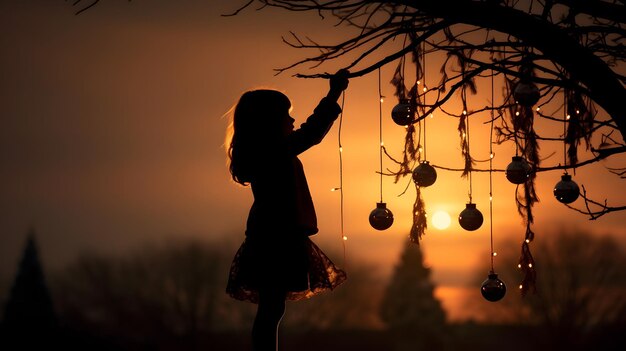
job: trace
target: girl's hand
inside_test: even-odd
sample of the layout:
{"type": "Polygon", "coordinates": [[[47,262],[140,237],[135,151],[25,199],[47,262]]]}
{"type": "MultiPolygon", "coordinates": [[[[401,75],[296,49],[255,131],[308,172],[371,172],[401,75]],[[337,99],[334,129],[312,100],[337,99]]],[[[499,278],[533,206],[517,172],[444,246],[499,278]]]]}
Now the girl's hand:
{"type": "Polygon", "coordinates": [[[337,101],[343,91],[348,87],[349,81],[348,79],[349,71],[345,69],[341,69],[335,74],[330,77],[330,89],[327,96],[330,99],[337,101]]]}
{"type": "Polygon", "coordinates": [[[333,91],[342,92],[348,87],[349,81],[348,79],[349,71],[345,69],[341,69],[330,78],[330,90],[333,91]]]}

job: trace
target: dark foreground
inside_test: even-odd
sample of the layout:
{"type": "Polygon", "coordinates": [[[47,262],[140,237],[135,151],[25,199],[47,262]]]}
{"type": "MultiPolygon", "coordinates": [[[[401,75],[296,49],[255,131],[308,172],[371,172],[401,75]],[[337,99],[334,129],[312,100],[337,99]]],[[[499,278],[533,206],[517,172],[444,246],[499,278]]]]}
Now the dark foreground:
{"type": "MultiPolygon", "coordinates": [[[[489,326],[473,324],[451,326],[437,336],[419,336],[414,333],[393,333],[386,331],[360,330],[338,331],[317,331],[283,332],[280,336],[280,351],[387,351],[416,351],[497,350],[518,351],[564,350],[573,351],[584,350],[621,351],[626,350],[626,334],[623,328],[607,328],[594,334],[578,334],[559,339],[552,331],[530,327],[510,326],[489,326]]],[[[86,335],[82,333],[63,331],[49,337],[40,337],[9,335],[5,333],[0,340],[0,350],[40,350],[44,349],[94,351],[172,351],[176,350],[187,351],[251,351],[248,332],[225,332],[199,336],[195,338],[162,338],[158,340],[117,340],[103,336],[86,335]]]]}

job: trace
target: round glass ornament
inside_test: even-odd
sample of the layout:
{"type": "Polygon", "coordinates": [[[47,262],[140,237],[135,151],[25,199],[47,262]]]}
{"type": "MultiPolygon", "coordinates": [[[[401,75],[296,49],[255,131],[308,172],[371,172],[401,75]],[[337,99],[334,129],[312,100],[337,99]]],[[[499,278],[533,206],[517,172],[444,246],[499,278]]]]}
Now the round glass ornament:
{"type": "Polygon", "coordinates": [[[487,278],[482,284],[481,289],[481,293],[484,298],[488,301],[492,302],[496,302],[500,300],[505,296],[506,292],[506,286],[504,282],[498,278],[497,274],[491,271],[487,278]]]}
{"type": "Polygon", "coordinates": [[[463,229],[468,231],[472,231],[476,230],[482,226],[483,220],[483,216],[481,212],[476,208],[476,204],[472,203],[467,203],[465,208],[459,215],[459,223],[463,229]]]}
{"type": "Polygon", "coordinates": [[[507,167],[505,172],[507,180],[514,184],[523,184],[529,179],[532,169],[530,165],[523,157],[519,156],[513,156],[511,162],[507,167]]]}
{"type": "Polygon", "coordinates": [[[423,161],[413,170],[412,175],[413,181],[420,187],[427,187],[435,183],[437,177],[437,173],[434,167],[430,165],[428,161],[423,161]]]}
{"type": "Polygon", "coordinates": [[[386,203],[382,202],[378,202],[375,209],[371,211],[369,218],[370,225],[375,229],[380,230],[386,230],[392,225],[394,220],[393,213],[386,207],[386,203]]]}
{"type": "Polygon", "coordinates": [[[519,81],[515,86],[513,92],[513,96],[516,102],[521,105],[528,106],[533,106],[539,101],[540,97],[540,92],[538,88],[534,83],[525,81],[519,81]]]}
{"type": "Polygon", "coordinates": [[[574,182],[569,174],[563,174],[560,181],[555,185],[553,192],[554,195],[557,200],[562,203],[567,204],[574,202],[580,195],[580,191],[579,187],[576,182],[574,182]]]}
{"type": "Polygon", "coordinates": [[[411,105],[408,99],[401,99],[399,103],[395,106],[393,108],[391,112],[391,116],[393,121],[397,124],[401,126],[405,126],[410,124],[414,119],[415,113],[415,109],[411,105]]]}

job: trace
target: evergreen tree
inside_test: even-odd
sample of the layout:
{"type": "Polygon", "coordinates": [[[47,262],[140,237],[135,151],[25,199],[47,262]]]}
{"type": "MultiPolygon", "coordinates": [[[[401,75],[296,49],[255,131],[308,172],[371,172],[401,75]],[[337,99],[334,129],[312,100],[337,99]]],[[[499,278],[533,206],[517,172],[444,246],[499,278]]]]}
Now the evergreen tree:
{"type": "Polygon", "coordinates": [[[446,325],[446,316],[440,302],[434,296],[434,285],[430,280],[431,270],[424,266],[421,248],[413,243],[407,240],[399,262],[396,267],[381,303],[381,318],[386,324],[395,339],[398,349],[425,350],[443,350],[443,337],[446,325]]]}
{"type": "Polygon", "coordinates": [[[57,318],[54,310],[51,296],[45,281],[44,274],[39,258],[37,247],[35,241],[35,232],[31,229],[28,235],[27,241],[19,267],[5,309],[3,322],[4,342],[11,349],[26,349],[36,346],[50,345],[51,338],[54,337],[57,325],[57,318]]]}

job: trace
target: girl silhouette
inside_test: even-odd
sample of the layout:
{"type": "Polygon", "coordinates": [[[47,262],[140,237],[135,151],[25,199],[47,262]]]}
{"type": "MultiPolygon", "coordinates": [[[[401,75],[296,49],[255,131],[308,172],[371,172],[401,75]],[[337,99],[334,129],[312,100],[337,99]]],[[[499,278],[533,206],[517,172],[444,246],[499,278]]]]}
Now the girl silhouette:
{"type": "Polygon", "coordinates": [[[252,344],[255,351],[277,351],[278,326],[285,312],[285,301],[306,299],[324,291],[332,290],[347,279],[345,272],[338,268],[308,237],[318,232],[316,214],[301,162],[297,156],[322,140],[342,110],[336,101],[348,85],[348,71],[340,70],[330,78],[330,88],[327,96],[322,99],[310,117],[295,131],[294,120],[289,114],[291,105],[286,95],[274,90],[255,90],[244,93],[235,107],[232,124],[233,132],[228,151],[230,173],[235,182],[251,187],[254,200],[248,216],[245,237],[232,262],[226,292],[233,298],[258,304],[257,312],[252,329],[252,344]]]}

